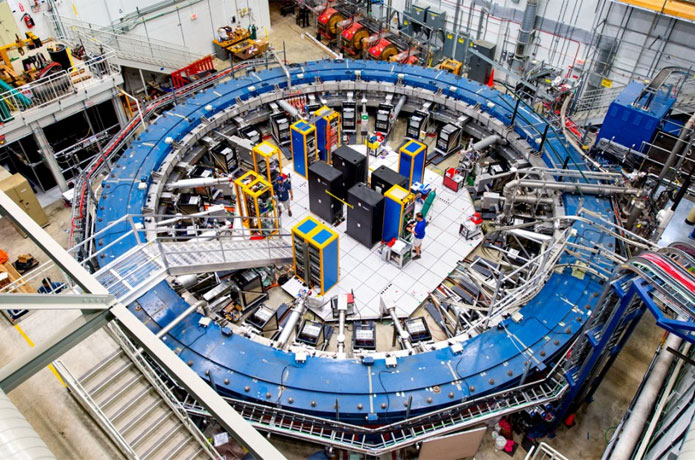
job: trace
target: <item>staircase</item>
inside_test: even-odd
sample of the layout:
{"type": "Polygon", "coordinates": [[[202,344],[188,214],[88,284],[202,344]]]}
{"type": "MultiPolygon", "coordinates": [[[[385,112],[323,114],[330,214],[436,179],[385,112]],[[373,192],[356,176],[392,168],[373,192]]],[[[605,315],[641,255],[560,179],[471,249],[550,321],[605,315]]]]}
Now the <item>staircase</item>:
{"type": "Polygon", "coordinates": [[[201,57],[191,52],[187,47],[174,45],[170,42],[156,40],[130,33],[126,34],[114,29],[56,15],[53,19],[53,24],[59,38],[71,43],[75,46],[81,44],[90,49],[98,52],[100,47],[105,47],[113,50],[120,65],[156,72],[170,73],[191,63],[201,57]]]}
{"type": "Polygon", "coordinates": [[[124,305],[129,304],[170,275],[195,274],[216,271],[237,270],[291,262],[293,258],[291,243],[285,235],[255,240],[244,238],[219,236],[205,239],[197,238],[185,241],[171,240],[157,240],[137,245],[123,255],[104,266],[93,275],[103,285],[124,305]]]}
{"type": "Polygon", "coordinates": [[[131,343],[127,346],[121,341],[121,347],[81,377],[75,378],[61,362],[56,362],[56,368],[66,383],[71,393],[128,459],[155,459],[159,460],[178,459],[196,460],[201,459],[219,459],[220,457],[192,422],[182,407],[131,343]]]}

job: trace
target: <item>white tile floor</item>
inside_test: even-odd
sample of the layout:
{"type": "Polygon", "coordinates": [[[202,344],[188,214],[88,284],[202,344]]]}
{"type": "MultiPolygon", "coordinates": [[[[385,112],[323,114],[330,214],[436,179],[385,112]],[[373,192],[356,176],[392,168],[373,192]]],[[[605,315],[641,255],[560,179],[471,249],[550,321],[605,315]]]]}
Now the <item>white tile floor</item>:
{"type": "MultiPolygon", "coordinates": [[[[454,268],[457,262],[465,257],[479,244],[480,240],[467,241],[458,235],[459,225],[474,212],[469,194],[464,189],[456,193],[442,186],[442,178],[435,172],[426,169],[425,183],[431,184],[436,191],[437,197],[427,217],[428,223],[422,251],[422,258],[411,262],[401,269],[382,260],[378,250],[379,244],[370,250],[347,235],[345,221],[335,228],[340,235],[340,282],[327,293],[326,297],[350,291],[354,291],[358,315],[363,319],[374,319],[381,316],[379,311],[381,294],[386,291],[396,303],[399,316],[408,317],[454,268]]],[[[282,214],[281,225],[288,230],[309,213],[308,185],[305,179],[293,172],[293,166],[291,162],[282,169],[290,175],[294,196],[291,206],[293,217],[282,214]]],[[[397,171],[398,154],[392,150],[378,158],[369,157],[370,172],[384,164],[397,171]]],[[[330,304],[324,303],[322,307],[314,311],[325,320],[331,318],[330,304]]],[[[300,287],[295,281],[283,287],[295,296],[300,287]]],[[[365,146],[355,146],[357,150],[365,155],[365,146]]]]}

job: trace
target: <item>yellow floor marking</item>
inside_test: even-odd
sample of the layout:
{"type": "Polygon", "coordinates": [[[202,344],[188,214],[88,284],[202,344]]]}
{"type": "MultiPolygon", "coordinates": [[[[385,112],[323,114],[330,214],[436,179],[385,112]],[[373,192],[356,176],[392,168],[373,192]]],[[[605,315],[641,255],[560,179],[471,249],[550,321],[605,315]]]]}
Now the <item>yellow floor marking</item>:
{"type": "MultiPolygon", "coordinates": [[[[20,335],[21,335],[32,349],[35,345],[29,337],[18,324],[13,325],[20,335]]],[[[47,367],[64,387],[67,387],[66,383],[65,383],[52,364],[49,364],[47,367]]]]}

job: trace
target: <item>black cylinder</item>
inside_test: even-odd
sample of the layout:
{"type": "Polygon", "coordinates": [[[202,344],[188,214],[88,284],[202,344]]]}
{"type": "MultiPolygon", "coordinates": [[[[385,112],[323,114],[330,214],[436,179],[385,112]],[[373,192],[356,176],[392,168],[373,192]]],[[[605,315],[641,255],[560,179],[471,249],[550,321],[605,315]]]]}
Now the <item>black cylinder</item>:
{"type": "Polygon", "coordinates": [[[71,65],[69,57],[65,45],[61,44],[56,44],[48,49],[48,53],[52,61],[57,63],[61,65],[64,71],[70,69],[71,65]]]}

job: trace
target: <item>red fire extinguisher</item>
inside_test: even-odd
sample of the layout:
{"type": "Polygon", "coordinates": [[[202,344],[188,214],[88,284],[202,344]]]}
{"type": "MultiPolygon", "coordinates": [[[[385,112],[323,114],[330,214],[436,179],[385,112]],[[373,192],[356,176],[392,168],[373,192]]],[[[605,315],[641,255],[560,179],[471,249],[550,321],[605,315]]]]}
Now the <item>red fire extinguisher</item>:
{"type": "Polygon", "coordinates": [[[25,22],[26,27],[30,29],[34,27],[35,25],[35,23],[32,17],[27,13],[25,13],[22,17],[21,19],[25,22]]]}

